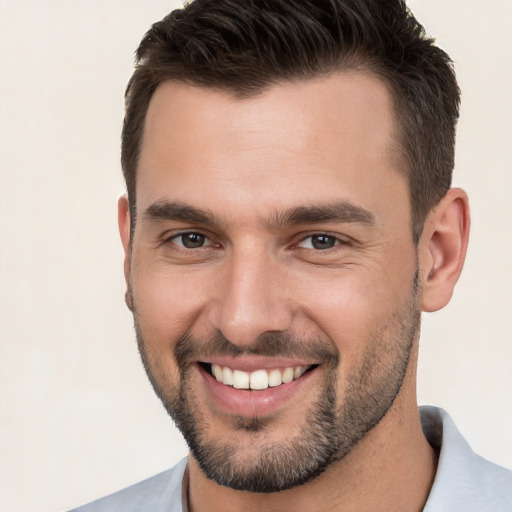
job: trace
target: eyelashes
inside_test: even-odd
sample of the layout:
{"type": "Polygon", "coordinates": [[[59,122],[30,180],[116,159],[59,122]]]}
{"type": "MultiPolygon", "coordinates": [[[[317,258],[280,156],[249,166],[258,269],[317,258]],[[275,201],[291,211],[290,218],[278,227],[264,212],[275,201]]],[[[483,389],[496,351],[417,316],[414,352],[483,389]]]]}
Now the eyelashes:
{"type": "Polygon", "coordinates": [[[195,232],[187,232],[185,233],[181,233],[173,236],[168,240],[177,245],[185,249],[196,249],[204,247],[206,243],[210,240],[207,236],[201,233],[195,232]]]}
{"type": "Polygon", "coordinates": [[[321,251],[332,249],[334,247],[343,243],[341,239],[333,235],[323,233],[319,234],[314,234],[303,238],[296,246],[307,249],[311,249],[321,251]]]}

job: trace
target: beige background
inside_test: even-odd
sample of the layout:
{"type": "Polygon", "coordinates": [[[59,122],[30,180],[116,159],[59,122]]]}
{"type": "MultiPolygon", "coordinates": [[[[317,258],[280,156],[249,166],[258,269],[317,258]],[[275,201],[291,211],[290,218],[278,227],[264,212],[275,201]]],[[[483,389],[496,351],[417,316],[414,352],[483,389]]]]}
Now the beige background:
{"type": "MultiPolygon", "coordinates": [[[[123,89],[131,72],[133,52],[148,26],[168,12],[178,2],[129,0],[0,0],[0,337],[0,510],[5,512],[58,511],[80,504],[169,467],[186,453],[182,440],[151,391],[138,359],[131,319],[123,304],[122,255],[116,228],[116,198],[123,190],[119,161],[119,141],[123,110],[123,89]]],[[[510,123],[512,116],[512,45],[508,34],[512,16],[512,0],[410,0],[410,6],[456,62],[463,98],[455,182],[469,191],[473,210],[473,230],[467,266],[450,307],[424,319],[419,390],[420,402],[438,404],[448,409],[476,451],[512,468],[512,341],[510,335],[512,287],[512,250],[510,200],[512,189],[512,141],[510,123]]]]}

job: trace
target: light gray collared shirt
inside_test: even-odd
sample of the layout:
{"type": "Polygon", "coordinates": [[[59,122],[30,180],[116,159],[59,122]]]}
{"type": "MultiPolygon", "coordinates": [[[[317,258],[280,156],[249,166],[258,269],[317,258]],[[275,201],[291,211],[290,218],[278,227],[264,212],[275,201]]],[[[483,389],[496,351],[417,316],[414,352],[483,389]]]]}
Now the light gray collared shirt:
{"type": "MultiPolygon", "coordinates": [[[[422,425],[426,436],[432,446],[439,454],[437,473],[428,499],[423,512],[512,512],[512,471],[496,465],[475,454],[455,426],[449,415],[444,410],[431,406],[422,406],[420,410],[422,425]]],[[[187,464],[187,457],[173,468],[118,492],[76,509],[70,512],[186,512],[186,484],[184,480],[187,464]]]]}

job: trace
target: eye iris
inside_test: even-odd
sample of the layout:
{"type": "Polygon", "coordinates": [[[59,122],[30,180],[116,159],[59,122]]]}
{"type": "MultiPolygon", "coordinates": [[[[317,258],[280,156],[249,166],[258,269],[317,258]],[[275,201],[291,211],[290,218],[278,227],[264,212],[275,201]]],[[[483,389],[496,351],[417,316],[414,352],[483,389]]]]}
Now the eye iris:
{"type": "Polygon", "coordinates": [[[205,242],[205,236],[198,233],[189,233],[182,236],[182,242],[184,247],[189,248],[198,248],[203,246],[205,242]]]}
{"type": "Polygon", "coordinates": [[[329,249],[335,246],[336,240],[334,237],[325,235],[316,235],[311,238],[313,248],[321,250],[329,249]]]}

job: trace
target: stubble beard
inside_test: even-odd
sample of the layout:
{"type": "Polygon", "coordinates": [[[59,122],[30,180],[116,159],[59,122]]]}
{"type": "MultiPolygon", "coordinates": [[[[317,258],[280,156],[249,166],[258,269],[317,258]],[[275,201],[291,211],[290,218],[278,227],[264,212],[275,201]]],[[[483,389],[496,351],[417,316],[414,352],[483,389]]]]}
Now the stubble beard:
{"type": "Polygon", "coordinates": [[[194,458],[205,475],[218,484],[237,490],[264,493],[278,492],[304,484],[324,472],[331,464],[344,458],[372,428],[379,423],[391,407],[399,393],[408,368],[411,351],[420,330],[420,310],[417,303],[418,289],[418,275],[416,274],[411,294],[407,302],[372,337],[358,371],[347,379],[341,404],[337,395],[339,376],[340,355],[332,339],[300,340],[284,333],[274,333],[263,336],[258,344],[245,351],[232,344],[218,333],[208,341],[196,339],[189,334],[182,337],[175,346],[174,356],[179,369],[180,379],[178,386],[170,389],[156,373],[135,309],[134,314],[138,345],[143,363],[153,388],[184,437],[194,458]],[[231,418],[232,428],[245,433],[243,437],[254,441],[252,446],[242,445],[232,439],[215,435],[193,389],[190,363],[195,355],[206,352],[227,355],[249,353],[272,356],[313,356],[311,360],[321,360],[324,377],[315,402],[305,412],[301,425],[293,436],[287,436],[286,441],[272,441],[273,417],[247,419],[242,417],[231,418]]]}

